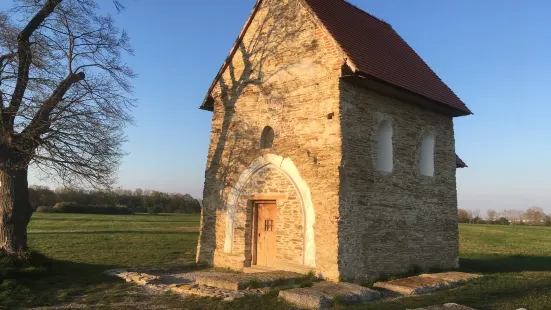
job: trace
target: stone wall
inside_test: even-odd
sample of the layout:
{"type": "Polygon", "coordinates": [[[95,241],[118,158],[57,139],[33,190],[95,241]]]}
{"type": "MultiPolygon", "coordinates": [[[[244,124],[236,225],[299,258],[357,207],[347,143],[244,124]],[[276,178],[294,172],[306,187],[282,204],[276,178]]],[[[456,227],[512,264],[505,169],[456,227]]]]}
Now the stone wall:
{"type": "Polygon", "coordinates": [[[452,118],[380,94],[343,81],[340,85],[341,101],[341,115],[343,143],[343,164],[341,168],[341,190],[339,236],[339,262],[341,278],[357,280],[376,277],[382,274],[402,273],[413,267],[428,268],[449,268],[458,266],[458,240],[454,134],[452,118]],[[376,135],[379,124],[386,119],[392,124],[393,133],[394,169],[388,174],[375,171],[376,158],[376,135]],[[428,130],[436,135],[435,152],[435,177],[421,176],[419,168],[419,160],[422,137],[428,130]]]}
{"type": "MultiPolygon", "coordinates": [[[[344,56],[333,40],[299,1],[265,0],[258,12],[230,64],[212,93],[215,102],[212,121],[211,142],[208,153],[200,241],[197,258],[199,262],[238,269],[243,268],[247,260],[246,247],[235,247],[231,253],[225,253],[224,245],[229,194],[242,191],[235,186],[241,174],[257,157],[270,153],[292,160],[310,191],[315,212],[314,236],[315,244],[315,267],[328,279],[338,279],[338,243],[337,236],[339,209],[339,169],[341,154],[338,81],[344,61],[344,56]],[[271,126],[276,133],[273,148],[266,150],[260,149],[259,139],[265,126],[271,126]]],[[[296,259],[291,253],[282,250],[279,259],[296,259]]],[[[287,207],[278,203],[279,208],[287,207]]],[[[289,225],[298,225],[293,221],[289,225]]],[[[251,229],[245,225],[244,230],[251,229]]]]}

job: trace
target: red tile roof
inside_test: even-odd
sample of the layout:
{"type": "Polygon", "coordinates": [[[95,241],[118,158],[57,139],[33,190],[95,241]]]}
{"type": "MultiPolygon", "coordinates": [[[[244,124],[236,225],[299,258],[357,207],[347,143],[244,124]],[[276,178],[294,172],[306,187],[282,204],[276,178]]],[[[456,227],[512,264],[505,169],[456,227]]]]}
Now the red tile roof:
{"type": "Polygon", "coordinates": [[[459,110],[462,115],[473,114],[468,108],[454,93],[431,69],[413,49],[394,31],[390,25],[343,0],[305,0],[330,33],[349,57],[361,75],[366,75],[450,107],[459,110]]]}

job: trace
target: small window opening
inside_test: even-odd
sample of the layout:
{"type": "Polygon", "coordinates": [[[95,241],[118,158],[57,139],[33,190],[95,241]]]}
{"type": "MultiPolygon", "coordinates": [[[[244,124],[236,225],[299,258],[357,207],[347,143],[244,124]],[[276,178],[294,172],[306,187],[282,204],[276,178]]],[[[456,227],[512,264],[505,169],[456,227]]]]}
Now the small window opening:
{"type": "Polygon", "coordinates": [[[393,130],[391,124],[387,121],[383,121],[379,126],[376,139],[377,145],[377,155],[376,170],[380,172],[384,172],[388,173],[392,172],[393,168],[393,147],[392,142],[393,130]]]}
{"type": "Polygon", "coordinates": [[[421,146],[420,163],[420,171],[421,175],[432,177],[434,176],[434,155],[435,137],[433,133],[429,133],[424,136],[421,146]]]}
{"type": "Polygon", "coordinates": [[[273,231],[273,220],[265,220],[265,231],[273,231]]]}
{"type": "Polygon", "coordinates": [[[274,131],[271,127],[267,126],[268,127],[265,127],[262,133],[260,143],[260,147],[263,149],[267,149],[272,148],[274,139],[274,131]]]}

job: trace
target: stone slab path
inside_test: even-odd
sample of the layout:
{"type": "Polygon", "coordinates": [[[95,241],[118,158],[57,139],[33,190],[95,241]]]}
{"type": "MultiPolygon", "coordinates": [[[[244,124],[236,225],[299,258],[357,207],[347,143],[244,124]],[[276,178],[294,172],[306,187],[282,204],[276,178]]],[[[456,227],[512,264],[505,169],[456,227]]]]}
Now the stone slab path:
{"type": "Polygon", "coordinates": [[[177,294],[185,296],[193,296],[221,298],[228,301],[248,295],[261,295],[266,294],[271,289],[267,288],[272,285],[281,285],[294,284],[296,281],[305,277],[304,275],[290,272],[281,271],[253,274],[247,274],[217,271],[215,270],[177,270],[153,268],[132,268],[131,270],[123,269],[118,269],[106,271],[107,274],[121,278],[128,282],[132,282],[145,287],[151,290],[161,292],[166,292],[170,291],[177,294]]]}
{"type": "Polygon", "coordinates": [[[384,289],[404,295],[417,295],[429,293],[445,289],[449,289],[457,286],[466,281],[479,277],[479,275],[459,272],[446,272],[444,273],[428,274],[385,282],[378,282],[373,285],[376,288],[384,289]]]}
{"type": "Polygon", "coordinates": [[[424,308],[412,309],[415,310],[476,310],[476,309],[465,306],[460,305],[453,303],[450,303],[446,304],[438,306],[433,306],[424,308]]]}
{"type": "Polygon", "coordinates": [[[336,298],[341,302],[345,304],[351,304],[363,302],[374,301],[380,298],[380,293],[374,290],[350,283],[342,283],[321,282],[315,284],[311,287],[291,289],[290,290],[280,291],[279,297],[298,307],[308,309],[322,309],[332,307],[336,298]]]}
{"type": "MultiPolygon", "coordinates": [[[[249,295],[261,296],[267,293],[273,288],[284,286],[293,285],[290,289],[279,291],[279,297],[300,308],[311,309],[321,309],[331,307],[336,303],[347,304],[366,302],[374,302],[381,298],[399,295],[417,295],[455,287],[468,280],[480,277],[477,275],[458,272],[451,272],[432,274],[428,274],[391,281],[374,283],[375,290],[349,283],[317,282],[311,284],[312,279],[308,279],[302,274],[292,272],[278,271],[247,274],[221,271],[210,269],[199,270],[195,267],[179,268],[137,268],[109,270],[107,274],[118,277],[157,292],[171,292],[184,296],[214,297],[229,301],[249,295]],[[303,285],[305,280],[312,287],[298,287],[303,285]]],[[[416,310],[474,310],[468,307],[452,304],[440,305],[416,310]]]]}

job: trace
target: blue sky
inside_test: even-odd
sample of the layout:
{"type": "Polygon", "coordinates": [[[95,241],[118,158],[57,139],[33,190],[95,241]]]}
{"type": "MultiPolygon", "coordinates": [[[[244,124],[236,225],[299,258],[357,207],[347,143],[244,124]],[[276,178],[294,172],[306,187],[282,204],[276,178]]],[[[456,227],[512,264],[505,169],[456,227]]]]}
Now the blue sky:
{"type": "MultiPolygon", "coordinates": [[[[551,213],[551,131],[549,90],[551,83],[551,2],[543,0],[515,1],[511,0],[474,0],[452,1],[430,0],[409,1],[397,0],[351,0],[359,7],[387,21],[424,59],[473,111],[476,115],[455,119],[457,151],[470,167],[458,171],[458,187],[459,207],[470,209],[523,209],[536,204],[551,213]]],[[[145,188],[173,192],[189,193],[196,197],[201,197],[209,138],[211,113],[197,109],[251,10],[255,0],[228,1],[224,0],[196,1],[165,0],[159,1],[130,0],[126,2],[127,10],[117,17],[118,24],[129,32],[137,55],[127,59],[139,75],[134,84],[138,106],[133,112],[137,125],[127,129],[129,141],[124,148],[129,152],[120,169],[119,185],[125,188],[145,188]]],[[[3,0],[0,9],[11,4],[3,0]]],[[[32,184],[39,182],[31,177],[32,184]]]]}

